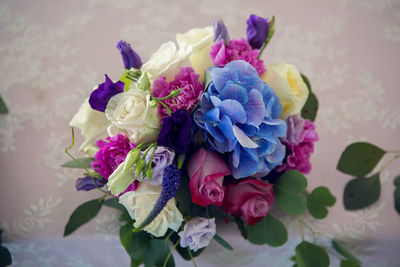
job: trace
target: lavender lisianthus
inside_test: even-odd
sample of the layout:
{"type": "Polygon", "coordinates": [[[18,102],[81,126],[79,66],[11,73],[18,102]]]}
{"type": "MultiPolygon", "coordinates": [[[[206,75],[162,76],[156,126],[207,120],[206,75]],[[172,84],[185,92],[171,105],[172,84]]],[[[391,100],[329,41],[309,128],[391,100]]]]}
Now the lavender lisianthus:
{"type": "Polygon", "coordinates": [[[188,149],[191,141],[191,134],[192,120],[191,116],[187,110],[183,109],[179,109],[170,116],[163,118],[162,125],[160,133],[158,137],[158,144],[164,146],[169,147],[181,154],[185,154],[188,149]]]}
{"type": "Polygon", "coordinates": [[[94,178],[90,176],[85,176],[87,177],[79,178],[78,178],[75,185],[77,190],[79,191],[83,190],[85,191],[89,191],[94,189],[98,187],[99,188],[103,187],[107,182],[107,180],[103,178],[97,179],[99,178],[94,178]]]}
{"type": "Polygon", "coordinates": [[[118,42],[117,47],[117,48],[121,54],[125,68],[128,69],[132,68],[139,69],[141,68],[142,64],[142,62],[140,56],[131,48],[130,44],[122,40],[118,42]]]}
{"type": "Polygon", "coordinates": [[[124,83],[120,81],[113,83],[113,82],[106,74],[106,79],[104,83],[100,84],[99,85],[91,94],[89,99],[89,103],[92,108],[93,109],[99,111],[104,112],[107,106],[109,100],[115,95],[123,92],[124,90],[124,83]]]}
{"type": "Polygon", "coordinates": [[[252,14],[247,21],[247,37],[248,41],[252,48],[256,49],[260,49],[264,43],[268,35],[269,31],[269,25],[268,20],[267,18],[263,18],[256,15],[252,14]]]}
{"type": "Polygon", "coordinates": [[[229,164],[232,170],[233,177],[237,179],[252,176],[264,176],[281,163],[285,155],[285,148],[278,138],[286,135],[286,122],[278,118],[282,111],[282,107],[279,99],[271,88],[261,80],[253,66],[242,60],[238,60],[229,63],[223,68],[215,68],[210,71],[211,80],[207,91],[203,94],[199,106],[194,115],[195,121],[212,147],[220,153],[229,153],[229,164]]]}
{"type": "MultiPolygon", "coordinates": [[[[165,167],[166,167],[172,164],[175,156],[175,152],[171,149],[167,147],[163,146],[157,146],[152,161],[152,180],[148,180],[147,176],[144,180],[145,180],[152,185],[157,186],[157,185],[161,185],[163,180],[163,175],[165,167]]],[[[153,151],[151,149],[148,154],[146,156],[146,161],[147,163],[150,159],[151,155],[153,151]]],[[[141,174],[138,178],[140,180],[141,178],[141,174]]]]}
{"type": "Polygon", "coordinates": [[[222,40],[224,40],[225,44],[227,44],[230,40],[228,39],[230,39],[228,31],[224,23],[221,19],[217,19],[219,20],[215,20],[214,25],[214,39],[213,37],[214,42],[222,40]]]}
{"type": "Polygon", "coordinates": [[[180,246],[185,247],[189,246],[190,250],[196,251],[204,247],[208,246],[210,242],[214,236],[216,232],[215,218],[194,217],[185,223],[184,230],[177,234],[181,237],[180,246]]]}

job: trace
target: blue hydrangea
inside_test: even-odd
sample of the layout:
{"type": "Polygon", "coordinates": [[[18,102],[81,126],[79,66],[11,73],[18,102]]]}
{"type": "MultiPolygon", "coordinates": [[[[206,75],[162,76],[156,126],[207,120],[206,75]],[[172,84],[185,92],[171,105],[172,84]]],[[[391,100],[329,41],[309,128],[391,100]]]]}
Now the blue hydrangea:
{"type": "Polygon", "coordinates": [[[199,106],[194,115],[195,121],[202,131],[209,144],[220,153],[229,153],[229,162],[233,176],[237,179],[252,176],[260,177],[266,175],[283,161],[285,154],[285,147],[278,138],[286,135],[287,126],[285,121],[278,119],[282,111],[282,105],[274,92],[258,75],[254,67],[242,60],[229,62],[224,68],[213,68],[210,72],[211,79],[207,90],[202,96],[199,106]]]}

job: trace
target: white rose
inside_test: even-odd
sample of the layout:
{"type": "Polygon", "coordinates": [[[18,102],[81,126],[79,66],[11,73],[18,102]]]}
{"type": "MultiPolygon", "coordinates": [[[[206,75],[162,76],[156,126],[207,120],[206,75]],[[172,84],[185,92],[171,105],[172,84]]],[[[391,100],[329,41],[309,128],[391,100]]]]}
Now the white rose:
{"type": "Polygon", "coordinates": [[[278,63],[266,66],[266,71],[261,77],[268,85],[272,87],[279,99],[282,105],[283,110],[280,119],[287,119],[288,116],[298,114],[300,113],[308,97],[309,91],[301,76],[301,75],[296,66],[289,64],[281,63],[278,63]]]}
{"type": "Polygon", "coordinates": [[[130,90],[116,95],[111,98],[108,103],[105,112],[107,117],[112,123],[112,125],[108,127],[108,131],[111,136],[116,134],[123,130],[124,130],[128,133],[130,141],[136,144],[151,142],[156,141],[161,127],[160,119],[157,112],[157,107],[149,107],[150,96],[150,92],[134,88],[130,90]]]}
{"type": "MultiPolygon", "coordinates": [[[[136,221],[134,225],[135,227],[139,227],[142,222],[146,219],[160,195],[161,190],[161,186],[153,186],[145,182],[142,182],[136,191],[127,192],[119,198],[120,203],[126,208],[132,218],[136,221]]],[[[151,223],[144,227],[143,229],[157,237],[164,236],[169,227],[174,231],[178,231],[183,220],[183,216],[182,215],[176,206],[176,201],[172,197],[164,208],[151,223]]]]}
{"type": "Polygon", "coordinates": [[[85,140],[80,147],[79,150],[85,153],[89,156],[93,156],[98,151],[98,147],[93,144],[99,139],[106,138],[107,136],[107,128],[110,124],[106,117],[104,113],[92,109],[89,103],[87,98],[82,104],[77,112],[69,123],[70,126],[75,127],[81,130],[81,133],[85,140]]]}

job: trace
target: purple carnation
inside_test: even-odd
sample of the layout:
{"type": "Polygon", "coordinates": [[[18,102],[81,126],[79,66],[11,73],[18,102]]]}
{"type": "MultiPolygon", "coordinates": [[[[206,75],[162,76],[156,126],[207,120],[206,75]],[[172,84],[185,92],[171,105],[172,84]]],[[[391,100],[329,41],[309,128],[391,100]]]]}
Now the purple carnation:
{"type": "Polygon", "coordinates": [[[140,56],[131,48],[130,44],[122,40],[118,42],[117,47],[121,54],[125,68],[128,69],[133,68],[137,69],[141,69],[142,63],[140,56]]]}
{"type": "Polygon", "coordinates": [[[189,246],[191,250],[196,251],[204,247],[208,246],[210,242],[216,233],[216,229],[215,218],[210,218],[194,217],[185,223],[183,231],[179,232],[179,236],[181,237],[180,246],[185,247],[189,246]]]}
{"type": "MultiPolygon", "coordinates": [[[[175,77],[174,81],[168,83],[165,76],[162,76],[158,79],[154,81],[153,86],[152,93],[155,98],[164,97],[170,94],[172,90],[181,89],[180,93],[175,97],[171,97],[161,101],[166,104],[173,113],[179,109],[185,109],[190,112],[195,106],[198,102],[201,95],[203,91],[203,84],[199,80],[200,75],[195,72],[191,67],[182,67],[179,72],[175,77]]],[[[162,119],[168,115],[164,107],[160,105],[159,108],[159,114],[162,119]]]]}
{"type": "Polygon", "coordinates": [[[94,90],[91,94],[89,99],[89,103],[92,108],[93,109],[99,111],[104,112],[107,106],[109,100],[115,95],[123,92],[124,90],[124,83],[120,81],[113,83],[113,82],[106,74],[106,79],[104,83],[100,84],[97,89],[94,90]]]}
{"type": "Polygon", "coordinates": [[[252,14],[247,21],[247,38],[250,45],[255,49],[260,49],[264,43],[268,35],[269,29],[269,24],[267,19],[252,14]]]}
{"type": "Polygon", "coordinates": [[[185,154],[188,149],[191,141],[191,135],[192,119],[188,111],[184,109],[179,109],[170,116],[163,118],[162,125],[160,133],[158,137],[158,144],[160,145],[169,147],[181,154],[185,154]]]}
{"type": "Polygon", "coordinates": [[[118,197],[120,197],[124,194],[128,192],[135,191],[136,191],[136,190],[138,187],[140,183],[138,183],[140,182],[136,180],[130,184],[126,189],[125,191],[118,195],[118,197]]]}
{"type": "Polygon", "coordinates": [[[275,169],[279,172],[287,170],[295,169],[305,174],[309,173],[311,169],[310,157],[314,151],[314,142],[319,140],[315,127],[314,123],[308,120],[304,119],[299,115],[293,115],[288,118],[287,121],[288,128],[287,132],[287,136],[285,138],[281,138],[282,142],[286,147],[288,152],[287,157],[283,164],[275,169]]]}
{"type": "Polygon", "coordinates": [[[239,60],[243,60],[247,62],[253,66],[257,70],[258,75],[262,75],[266,71],[262,60],[258,59],[259,54],[259,50],[253,49],[246,40],[242,38],[241,40],[234,40],[230,41],[226,46],[223,39],[215,43],[210,49],[210,56],[213,62],[216,66],[223,67],[232,61],[239,60]]]}
{"type": "Polygon", "coordinates": [[[76,189],[79,191],[83,190],[85,191],[89,191],[94,189],[98,187],[99,188],[103,187],[107,182],[107,180],[103,178],[101,178],[99,179],[88,176],[87,176],[83,178],[78,178],[76,182],[76,189]]]}
{"type": "Polygon", "coordinates": [[[129,142],[129,140],[124,134],[119,134],[112,137],[109,137],[105,140],[97,140],[96,145],[101,149],[94,155],[95,160],[91,164],[94,170],[95,170],[103,177],[108,180],[108,178],[114,171],[124,160],[129,151],[136,147],[133,143],[129,142]]]}

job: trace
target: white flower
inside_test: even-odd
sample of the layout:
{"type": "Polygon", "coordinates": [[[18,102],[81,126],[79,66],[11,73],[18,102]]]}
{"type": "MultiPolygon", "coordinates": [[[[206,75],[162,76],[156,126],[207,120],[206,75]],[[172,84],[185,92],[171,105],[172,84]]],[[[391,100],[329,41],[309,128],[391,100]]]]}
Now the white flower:
{"type": "Polygon", "coordinates": [[[94,145],[95,141],[107,137],[107,128],[110,124],[103,112],[96,111],[91,108],[87,98],[82,104],[77,112],[69,123],[70,126],[75,127],[81,130],[81,133],[85,140],[80,147],[79,150],[85,153],[89,156],[93,156],[98,150],[98,147],[94,145]]]}
{"type": "Polygon", "coordinates": [[[296,66],[290,64],[282,63],[277,63],[267,66],[266,67],[266,71],[261,77],[268,85],[272,87],[279,99],[282,105],[283,110],[280,118],[285,120],[291,115],[299,114],[301,111],[308,97],[309,91],[301,76],[301,75],[296,66]]]}
{"type": "MultiPolygon", "coordinates": [[[[132,219],[136,221],[134,225],[135,227],[139,227],[149,214],[161,193],[161,186],[153,186],[145,182],[142,182],[136,191],[128,192],[121,196],[119,200],[120,202],[127,210],[132,219]]],[[[157,237],[164,236],[169,227],[176,232],[179,229],[183,220],[183,216],[182,215],[176,206],[176,201],[172,197],[164,208],[151,223],[144,227],[143,229],[157,237]]]]}
{"type": "Polygon", "coordinates": [[[191,250],[197,251],[199,249],[208,246],[211,240],[214,236],[216,232],[215,218],[209,218],[195,217],[186,222],[184,228],[185,229],[178,234],[181,238],[180,244],[182,248],[183,247],[189,246],[191,250]]]}
{"type": "Polygon", "coordinates": [[[151,142],[156,141],[161,127],[160,119],[157,113],[157,107],[149,107],[150,96],[150,92],[134,88],[130,90],[116,95],[111,98],[108,103],[105,111],[107,118],[113,123],[108,129],[108,133],[112,136],[124,130],[128,133],[130,141],[136,144],[151,142]]]}

